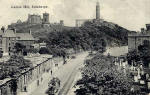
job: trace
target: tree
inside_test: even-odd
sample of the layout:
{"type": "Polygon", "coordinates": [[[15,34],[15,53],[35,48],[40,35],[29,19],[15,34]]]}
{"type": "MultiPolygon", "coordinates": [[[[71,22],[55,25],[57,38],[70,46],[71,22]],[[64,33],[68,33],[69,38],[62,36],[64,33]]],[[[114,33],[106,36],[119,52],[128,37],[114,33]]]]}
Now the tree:
{"type": "Polygon", "coordinates": [[[130,89],[131,91],[131,86],[133,82],[132,78],[131,77],[129,72],[127,70],[125,75],[122,69],[118,70],[116,66],[112,63],[113,57],[108,57],[99,54],[94,57],[94,58],[85,61],[85,65],[82,72],[82,79],[78,80],[76,85],[80,86],[78,87],[80,88],[75,91],[77,95],[96,95],[132,95],[130,89]]]}
{"type": "Polygon", "coordinates": [[[24,45],[20,43],[16,43],[14,47],[15,47],[15,52],[17,53],[21,53],[19,52],[23,53],[23,51],[25,48],[25,46],[24,45]]]}
{"type": "Polygon", "coordinates": [[[28,49],[25,51],[28,53],[38,53],[38,49],[32,48],[28,49]]]}
{"type": "MultiPolygon", "coordinates": [[[[135,50],[131,51],[127,54],[128,64],[130,64],[131,66],[132,62],[137,63],[142,60],[141,59],[141,58],[138,52],[136,51],[138,50],[135,50]]],[[[138,64],[134,64],[132,65],[136,65],[138,64]]]]}
{"type": "Polygon", "coordinates": [[[17,54],[13,55],[12,55],[8,61],[5,61],[7,62],[3,64],[2,72],[3,71],[6,73],[3,73],[8,75],[4,77],[10,76],[11,77],[15,77],[13,76],[19,73],[23,71],[21,70],[24,70],[26,68],[32,68],[33,66],[33,65],[30,61],[23,58],[23,56],[19,55],[15,55],[17,54]]]}
{"type": "Polygon", "coordinates": [[[43,47],[41,49],[40,47],[39,53],[42,54],[49,54],[49,50],[47,48],[43,47]]]}
{"type": "Polygon", "coordinates": [[[60,56],[62,56],[64,61],[64,64],[66,64],[66,59],[68,54],[67,53],[65,49],[61,49],[60,52],[60,56]]]}
{"type": "Polygon", "coordinates": [[[11,90],[13,93],[13,95],[17,95],[17,89],[18,85],[17,84],[17,80],[16,79],[12,79],[10,83],[11,90]]]}
{"type": "Polygon", "coordinates": [[[150,61],[150,42],[148,40],[144,40],[143,43],[143,45],[138,46],[138,52],[144,64],[144,65],[148,67],[148,65],[150,61]]]}

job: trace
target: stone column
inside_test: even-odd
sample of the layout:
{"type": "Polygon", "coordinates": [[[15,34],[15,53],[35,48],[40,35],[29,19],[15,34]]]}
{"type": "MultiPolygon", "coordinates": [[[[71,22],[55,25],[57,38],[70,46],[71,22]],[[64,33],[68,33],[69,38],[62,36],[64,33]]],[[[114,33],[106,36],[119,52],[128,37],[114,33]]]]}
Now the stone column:
{"type": "Polygon", "coordinates": [[[149,74],[146,74],[146,79],[147,81],[150,77],[149,74]]]}
{"type": "Polygon", "coordinates": [[[139,78],[137,79],[141,79],[140,70],[140,68],[137,68],[138,73],[137,77],[139,78]]]}
{"type": "Polygon", "coordinates": [[[133,60],[131,63],[131,68],[130,68],[133,72],[134,69],[133,64],[133,60]]]}
{"type": "Polygon", "coordinates": [[[134,81],[137,82],[138,82],[138,78],[135,74],[134,76],[134,81]]]}
{"type": "Polygon", "coordinates": [[[150,89],[150,78],[147,83],[148,89],[149,91],[150,89]]]}

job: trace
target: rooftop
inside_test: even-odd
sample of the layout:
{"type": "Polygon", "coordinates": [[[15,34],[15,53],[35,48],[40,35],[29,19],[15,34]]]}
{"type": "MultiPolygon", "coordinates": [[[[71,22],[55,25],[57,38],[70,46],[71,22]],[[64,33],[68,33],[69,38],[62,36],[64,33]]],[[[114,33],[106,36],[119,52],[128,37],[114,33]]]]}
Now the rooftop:
{"type": "Polygon", "coordinates": [[[30,60],[33,64],[34,67],[38,65],[39,64],[40,64],[45,61],[49,58],[52,58],[52,55],[44,54],[40,55],[36,55],[38,56],[31,55],[27,57],[24,58],[30,60]]]}
{"type": "Polygon", "coordinates": [[[11,78],[5,78],[4,80],[0,80],[0,86],[11,80],[11,78]]]}
{"type": "MultiPolygon", "coordinates": [[[[3,34],[3,37],[16,37],[14,30],[7,29],[3,34]]],[[[1,32],[2,32],[2,31],[1,30],[1,32]]]]}

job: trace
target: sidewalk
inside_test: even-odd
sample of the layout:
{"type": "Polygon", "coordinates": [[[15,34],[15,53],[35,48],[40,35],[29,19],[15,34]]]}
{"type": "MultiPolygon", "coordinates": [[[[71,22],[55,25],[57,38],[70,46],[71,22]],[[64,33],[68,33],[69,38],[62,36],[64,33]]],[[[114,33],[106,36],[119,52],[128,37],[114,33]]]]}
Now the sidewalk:
{"type": "Polygon", "coordinates": [[[48,89],[48,84],[49,82],[52,78],[57,76],[58,70],[62,69],[64,65],[65,66],[64,64],[63,66],[63,61],[61,61],[57,64],[60,64],[57,66],[56,67],[54,63],[52,70],[53,71],[51,76],[51,71],[50,71],[47,73],[42,75],[43,79],[44,79],[42,84],[41,84],[35,89],[30,93],[25,95],[48,95],[44,92],[48,89]],[[35,92],[35,90],[36,90],[36,91],[35,92]]]}

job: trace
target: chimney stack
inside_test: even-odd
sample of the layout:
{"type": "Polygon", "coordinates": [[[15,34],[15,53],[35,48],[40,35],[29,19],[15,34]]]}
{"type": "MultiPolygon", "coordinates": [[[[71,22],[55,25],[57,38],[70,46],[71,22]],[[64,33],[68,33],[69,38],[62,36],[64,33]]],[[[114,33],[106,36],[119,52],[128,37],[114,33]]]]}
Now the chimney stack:
{"type": "Polygon", "coordinates": [[[2,26],[1,30],[4,34],[5,30],[5,28],[6,27],[2,26]]]}
{"type": "Polygon", "coordinates": [[[150,24],[146,24],[146,27],[147,31],[150,31],[150,24]]]}
{"type": "Polygon", "coordinates": [[[145,33],[145,29],[143,28],[141,28],[141,33],[145,33]]]}

